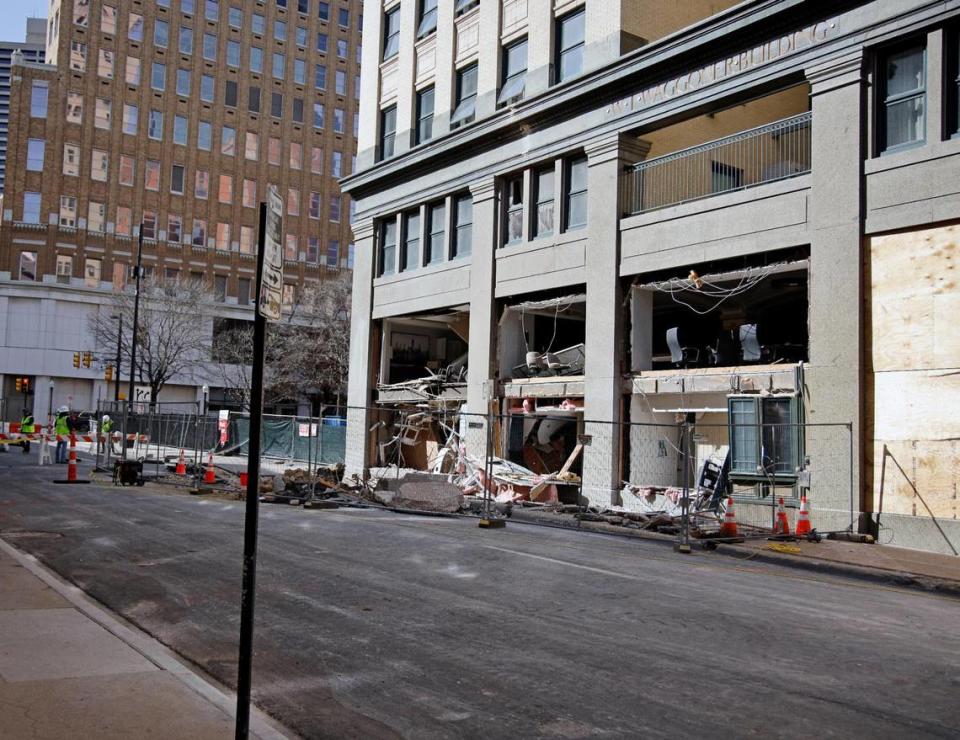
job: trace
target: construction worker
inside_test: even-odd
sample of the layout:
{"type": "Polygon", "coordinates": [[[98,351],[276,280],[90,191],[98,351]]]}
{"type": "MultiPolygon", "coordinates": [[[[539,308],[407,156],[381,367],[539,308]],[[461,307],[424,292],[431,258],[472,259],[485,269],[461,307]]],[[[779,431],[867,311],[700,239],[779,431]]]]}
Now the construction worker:
{"type": "MultiPolygon", "coordinates": [[[[25,435],[34,433],[35,429],[33,414],[24,408],[21,423],[21,433],[25,435]]],[[[24,454],[28,454],[30,451],[30,439],[24,438],[21,444],[22,450],[24,454]]]]}
{"type": "Polygon", "coordinates": [[[70,432],[68,422],[68,417],[69,409],[65,406],[61,406],[57,411],[57,415],[55,419],[54,432],[57,438],[55,456],[55,462],[61,464],[66,464],[68,461],[68,440],[70,432]]]}
{"type": "Polygon", "coordinates": [[[106,451],[108,456],[112,450],[112,445],[111,434],[113,426],[113,423],[109,415],[104,414],[102,418],[100,428],[100,433],[98,436],[98,450],[101,449],[106,451]]]}

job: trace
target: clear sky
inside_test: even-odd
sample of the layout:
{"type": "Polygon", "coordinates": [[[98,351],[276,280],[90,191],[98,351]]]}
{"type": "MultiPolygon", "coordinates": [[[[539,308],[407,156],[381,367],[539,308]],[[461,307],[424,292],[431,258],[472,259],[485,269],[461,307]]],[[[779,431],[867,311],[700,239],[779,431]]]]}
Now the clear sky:
{"type": "Polygon", "coordinates": [[[26,17],[47,17],[48,0],[0,0],[0,39],[7,41],[23,41],[26,27],[26,17]]]}

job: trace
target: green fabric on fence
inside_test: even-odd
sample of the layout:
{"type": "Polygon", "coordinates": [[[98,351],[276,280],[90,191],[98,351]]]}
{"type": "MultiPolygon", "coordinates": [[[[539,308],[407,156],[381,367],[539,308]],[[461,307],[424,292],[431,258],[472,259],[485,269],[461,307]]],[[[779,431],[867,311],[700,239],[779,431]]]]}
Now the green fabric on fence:
{"type": "MultiPolygon", "coordinates": [[[[305,418],[265,416],[263,420],[262,449],[262,456],[296,460],[306,463],[309,459],[312,463],[329,464],[342,463],[345,459],[346,435],[346,426],[319,425],[315,419],[317,436],[300,435],[301,430],[309,433],[309,420],[305,418]]],[[[240,449],[241,454],[248,454],[249,418],[231,415],[231,433],[235,432],[234,440],[243,442],[240,449]]]]}

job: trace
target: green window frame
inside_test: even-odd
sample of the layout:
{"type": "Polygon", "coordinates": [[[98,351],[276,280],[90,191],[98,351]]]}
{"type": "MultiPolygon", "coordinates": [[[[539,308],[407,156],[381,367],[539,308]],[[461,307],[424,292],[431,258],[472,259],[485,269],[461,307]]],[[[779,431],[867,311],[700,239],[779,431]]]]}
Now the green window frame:
{"type": "Polygon", "coordinates": [[[796,395],[734,395],[728,397],[728,420],[731,467],[730,478],[735,481],[763,481],[773,479],[780,483],[794,483],[804,454],[804,441],[801,399],[796,395]]]}

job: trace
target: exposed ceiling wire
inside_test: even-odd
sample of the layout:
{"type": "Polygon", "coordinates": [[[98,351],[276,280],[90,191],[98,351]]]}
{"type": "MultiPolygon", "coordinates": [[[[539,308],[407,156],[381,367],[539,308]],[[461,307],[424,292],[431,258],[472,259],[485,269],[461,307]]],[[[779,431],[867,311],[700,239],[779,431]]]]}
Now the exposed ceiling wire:
{"type": "Polygon", "coordinates": [[[699,315],[705,315],[715,310],[726,301],[749,291],[781,267],[783,263],[775,263],[759,269],[755,273],[741,276],[737,282],[731,287],[725,287],[698,276],[693,271],[688,278],[675,278],[650,286],[655,290],[669,294],[672,300],[699,315]],[[679,296],[686,293],[694,294],[707,298],[716,300],[707,308],[701,310],[679,296]]]}

